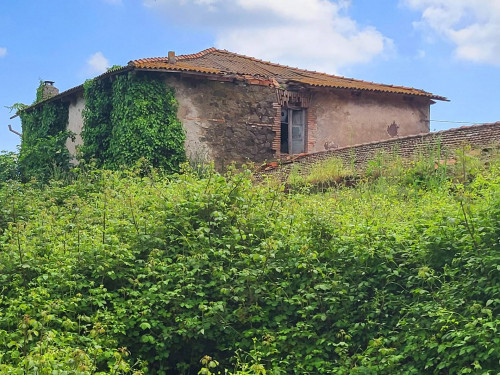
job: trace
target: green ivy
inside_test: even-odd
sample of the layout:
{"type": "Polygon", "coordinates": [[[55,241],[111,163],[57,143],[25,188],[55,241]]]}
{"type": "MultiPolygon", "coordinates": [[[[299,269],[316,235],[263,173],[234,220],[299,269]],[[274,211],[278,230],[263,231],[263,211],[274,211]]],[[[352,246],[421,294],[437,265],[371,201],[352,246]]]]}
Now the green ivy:
{"type": "Polygon", "coordinates": [[[45,85],[43,80],[39,80],[39,86],[37,87],[36,94],[36,98],[35,103],[36,103],[40,102],[44,100],[43,96],[44,88],[45,85]]]}
{"type": "Polygon", "coordinates": [[[82,132],[82,136],[84,143],[81,147],[82,157],[87,160],[94,159],[98,167],[102,167],[108,157],[109,143],[111,138],[112,128],[110,114],[112,110],[111,99],[111,82],[108,80],[101,80],[95,79],[93,80],[87,80],[84,85],[84,89],[85,107],[83,111],[83,116],[85,125],[82,132]]]}
{"type": "Polygon", "coordinates": [[[184,143],[185,137],[182,125],[176,116],[177,106],[173,90],[167,87],[162,81],[145,74],[131,73],[117,76],[112,82],[105,80],[95,80],[89,81],[84,85],[86,106],[83,114],[84,118],[84,129],[82,133],[83,142],[82,151],[84,159],[95,159],[98,166],[114,169],[132,165],[140,158],[144,158],[154,166],[169,172],[177,171],[179,166],[185,159],[184,143]]]}
{"type": "Polygon", "coordinates": [[[66,131],[66,127],[68,120],[68,104],[58,101],[49,103],[29,110],[20,112],[22,124],[22,137],[21,148],[19,158],[19,170],[23,181],[26,181],[33,177],[42,182],[46,182],[53,175],[55,171],[64,171],[69,169],[69,165],[70,156],[65,144],[66,140],[72,135],[66,131]]]}

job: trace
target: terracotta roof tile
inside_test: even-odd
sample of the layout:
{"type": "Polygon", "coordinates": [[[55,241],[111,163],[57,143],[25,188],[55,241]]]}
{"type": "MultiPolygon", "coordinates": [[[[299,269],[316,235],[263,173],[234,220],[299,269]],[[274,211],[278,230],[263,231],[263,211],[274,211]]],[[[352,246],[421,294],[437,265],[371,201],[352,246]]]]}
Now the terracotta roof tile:
{"type": "Polygon", "coordinates": [[[187,64],[180,61],[175,64],[171,64],[166,61],[155,61],[147,62],[141,61],[134,64],[135,68],[143,69],[166,70],[191,71],[199,72],[204,73],[212,73],[216,74],[221,72],[219,69],[212,68],[199,66],[199,67],[192,66],[191,64],[187,64]]]}
{"type": "Polygon", "coordinates": [[[270,80],[274,79],[280,83],[294,83],[317,87],[327,87],[394,93],[427,97],[431,99],[444,100],[448,99],[422,90],[408,87],[382,84],[348,78],[291,67],[261,60],[251,57],[213,48],[210,48],[194,54],[176,56],[176,62],[170,64],[167,57],[160,57],[148,58],[131,61],[128,65],[140,69],[145,69],[207,73],[219,75],[239,75],[243,77],[248,76],[259,79],[270,80]]]}
{"type": "MultiPolygon", "coordinates": [[[[381,84],[296,68],[260,60],[255,58],[218,49],[212,47],[194,54],[176,56],[176,63],[169,63],[168,57],[160,57],[146,58],[130,61],[127,66],[112,69],[96,77],[97,79],[102,78],[136,69],[141,70],[173,71],[210,74],[217,76],[238,76],[252,83],[276,85],[283,83],[293,83],[306,85],[312,87],[324,87],[393,93],[428,97],[430,99],[443,100],[448,101],[445,97],[439,96],[414,88],[381,84]]],[[[79,85],[48,99],[27,107],[22,111],[29,111],[47,102],[60,99],[66,96],[83,90],[83,85],[79,85]]]]}

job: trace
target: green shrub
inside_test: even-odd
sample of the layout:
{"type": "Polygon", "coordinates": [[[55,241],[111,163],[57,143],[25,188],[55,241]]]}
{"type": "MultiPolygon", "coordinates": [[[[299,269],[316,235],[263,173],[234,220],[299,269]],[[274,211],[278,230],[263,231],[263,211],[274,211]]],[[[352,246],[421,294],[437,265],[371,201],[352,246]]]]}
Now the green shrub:
{"type": "Polygon", "coordinates": [[[500,265],[500,180],[497,169],[482,169],[466,185],[460,182],[445,189],[382,181],[379,186],[365,181],[352,189],[334,189],[322,194],[283,194],[281,185],[253,184],[249,172],[220,174],[206,170],[201,177],[188,173],[164,179],[153,171],[138,174],[130,171],[89,171],[70,184],[53,182],[42,188],[29,184],[5,184],[0,190],[0,370],[45,365],[60,370],[52,354],[61,351],[61,361],[68,359],[64,371],[75,371],[69,358],[79,353],[82,364],[91,357],[91,373],[147,371],[152,374],[193,374],[211,363],[199,361],[207,354],[217,359],[218,367],[235,373],[276,374],[495,374],[499,364],[500,265]]]}
{"type": "Polygon", "coordinates": [[[51,102],[42,106],[20,112],[20,116],[22,121],[22,140],[19,157],[19,169],[22,181],[29,181],[32,177],[42,182],[47,182],[52,176],[55,170],[68,171],[70,167],[69,161],[70,156],[65,144],[67,140],[71,135],[66,129],[68,118],[68,103],[55,102],[51,102]]]}
{"type": "Polygon", "coordinates": [[[18,160],[18,156],[15,152],[11,152],[1,151],[0,154],[0,183],[9,181],[10,180],[15,180],[19,179],[18,160]]]}

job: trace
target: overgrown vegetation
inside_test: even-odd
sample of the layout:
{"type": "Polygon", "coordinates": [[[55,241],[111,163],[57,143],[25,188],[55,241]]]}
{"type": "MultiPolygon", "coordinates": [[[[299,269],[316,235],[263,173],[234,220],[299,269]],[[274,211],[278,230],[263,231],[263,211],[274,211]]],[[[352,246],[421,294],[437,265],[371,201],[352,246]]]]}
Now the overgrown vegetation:
{"type": "Polygon", "coordinates": [[[84,143],[80,148],[83,159],[88,160],[93,159],[98,167],[102,167],[108,158],[110,141],[113,127],[110,115],[112,111],[112,88],[110,80],[104,80],[94,79],[92,80],[87,80],[84,84],[85,107],[82,114],[84,119],[84,127],[81,135],[84,143]]]}
{"type": "Polygon", "coordinates": [[[173,91],[166,86],[164,82],[141,73],[116,75],[113,81],[95,79],[87,81],[84,86],[85,90],[84,129],[82,136],[84,143],[81,150],[84,158],[88,160],[94,159],[99,167],[118,169],[124,166],[131,166],[141,158],[145,159],[154,166],[169,172],[176,172],[185,158],[184,144],[185,136],[182,125],[176,116],[177,104],[173,91]]]}
{"type": "Polygon", "coordinates": [[[465,150],[453,163],[417,163],[399,173],[373,175],[351,188],[336,187],[318,195],[302,191],[285,195],[283,185],[271,181],[255,186],[249,172],[220,174],[207,170],[202,177],[190,172],[168,178],[154,173],[127,171],[89,171],[68,185],[55,181],[44,188],[12,182],[0,188],[0,372],[18,374],[117,374],[121,373],[180,374],[214,374],[225,369],[241,374],[497,374],[500,357],[500,242],[500,157],[491,154],[486,164],[465,150]],[[423,183],[419,176],[422,171],[431,172],[423,183]]]}
{"type": "MultiPolygon", "coordinates": [[[[27,181],[34,178],[42,182],[46,182],[56,173],[63,172],[69,170],[69,162],[70,156],[65,144],[67,139],[72,136],[66,129],[68,118],[68,103],[63,102],[51,102],[41,106],[26,110],[27,106],[20,104],[14,105],[13,109],[17,110],[20,116],[22,124],[22,139],[19,157],[19,173],[23,181],[27,181]]],[[[41,80],[36,93],[36,99],[33,104],[34,105],[42,100],[43,87],[44,83],[41,80]]]]}
{"type": "Polygon", "coordinates": [[[11,180],[15,180],[19,179],[18,162],[18,155],[14,152],[0,151],[0,184],[11,180]]]}
{"type": "MultiPolygon", "coordinates": [[[[80,148],[83,159],[105,169],[118,169],[134,165],[140,158],[144,158],[152,165],[169,173],[178,172],[180,164],[185,160],[184,142],[185,136],[182,125],[176,116],[177,106],[173,91],[161,81],[144,74],[117,74],[112,81],[105,79],[96,79],[87,81],[84,86],[85,99],[83,139],[85,144],[80,148]]],[[[67,140],[73,136],[66,128],[68,121],[68,102],[52,101],[32,108],[19,104],[12,106],[21,116],[23,133],[19,159],[19,170],[21,178],[24,182],[34,178],[43,184],[56,175],[65,174],[70,168],[70,155],[65,145],[67,140]]],[[[43,80],[37,90],[35,105],[43,99],[43,80]]]]}
{"type": "Polygon", "coordinates": [[[346,167],[341,159],[337,158],[331,158],[317,162],[310,167],[310,170],[305,173],[300,168],[300,164],[294,165],[287,179],[287,184],[294,189],[301,189],[307,186],[312,186],[317,190],[323,191],[333,187],[337,187],[341,185],[349,185],[357,180],[356,171],[352,168],[346,167]]]}

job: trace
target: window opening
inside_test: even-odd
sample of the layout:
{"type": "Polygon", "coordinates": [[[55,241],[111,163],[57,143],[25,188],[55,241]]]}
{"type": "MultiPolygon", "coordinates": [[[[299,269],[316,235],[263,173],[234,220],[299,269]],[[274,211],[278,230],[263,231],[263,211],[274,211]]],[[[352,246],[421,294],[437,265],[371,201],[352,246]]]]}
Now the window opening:
{"type": "Polygon", "coordinates": [[[281,137],[280,142],[281,146],[280,149],[281,153],[290,154],[297,154],[305,152],[305,109],[296,109],[283,107],[281,111],[281,137]]]}
{"type": "Polygon", "coordinates": [[[280,145],[281,143],[280,152],[283,153],[287,154],[289,153],[288,140],[288,109],[286,108],[282,108],[281,111],[281,136],[280,145]]]}

